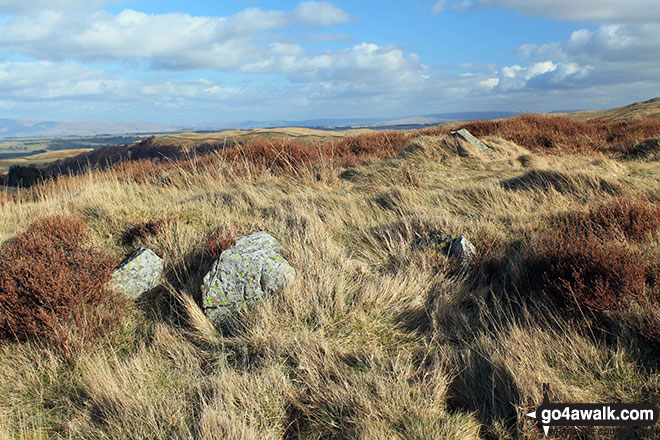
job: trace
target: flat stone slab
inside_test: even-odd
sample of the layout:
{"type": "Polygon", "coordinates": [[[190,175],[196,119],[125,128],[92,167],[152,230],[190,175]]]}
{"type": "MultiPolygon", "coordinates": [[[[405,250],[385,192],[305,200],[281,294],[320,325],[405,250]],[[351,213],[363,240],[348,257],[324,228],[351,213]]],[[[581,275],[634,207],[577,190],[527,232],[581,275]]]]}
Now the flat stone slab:
{"type": "Polygon", "coordinates": [[[205,313],[215,325],[222,325],[237,309],[256,302],[268,295],[279,291],[292,282],[296,276],[296,272],[282,256],[282,247],[278,241],[266,232],[261,231],[244,236],[237,240],[235,246],[222,252],[209,271],[205,276],[201,287],[202,293],[202,305],[205,313]]]}
{"type": "Polygon", "coordinates": [[[451,133],[452,135],[461,137],[464,140],[473,145],[478,149],[483,152],[490,153],[496,151],[489,147],[472,135],[467,129],[464,128],[457,131],[452,131],[451,133]]]}
{"type": "Polygon", "coordinates": [[[109,287],[123,292],[130,297],[136,298],[154,288],[158,285],[164,269],[164,264],[163,259],[147,248],[141,247],[129,255],[115,270],[109,283],[109,287]]]}

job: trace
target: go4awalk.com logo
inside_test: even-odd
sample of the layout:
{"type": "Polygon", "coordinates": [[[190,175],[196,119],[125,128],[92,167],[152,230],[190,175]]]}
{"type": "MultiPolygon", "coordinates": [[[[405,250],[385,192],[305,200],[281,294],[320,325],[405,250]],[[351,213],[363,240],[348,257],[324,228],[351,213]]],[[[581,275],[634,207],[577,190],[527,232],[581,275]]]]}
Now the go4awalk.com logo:
{"type": "Polygon", "coordinates": [[[526,416],[536,419],[538,425],[542,428],[547,437],[551,427],[652,427],[658,422],[658,410],[654,405],[642,403],[552,403],[548,397],[549,388],[548,384],[543,384],[544,399],[540,406],[534,411],[526,414],[526,416]]]}

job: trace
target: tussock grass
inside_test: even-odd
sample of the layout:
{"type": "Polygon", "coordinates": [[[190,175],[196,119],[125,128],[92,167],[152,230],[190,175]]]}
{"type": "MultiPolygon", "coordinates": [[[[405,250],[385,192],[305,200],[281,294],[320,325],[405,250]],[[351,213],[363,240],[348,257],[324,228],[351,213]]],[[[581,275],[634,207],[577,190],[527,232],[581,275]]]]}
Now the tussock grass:
{"type": "MultiPolygon", "coordinates": [[[[454,439],[487,438],[528,438],[538,430],[523,414],[541,402],[541,383],[550,383],[554,399],[574,401],[659,401],[657,280],[643,272],[638,295],[627,295],[625,307],[585,316],[543,296],[551,284],[527,267],[530,255],[543,255],[538,240],[555,235],[562,224],[571,224],[576,235],[601,244],[603,235],[648,263],[660,254],[656,217],[659,202],[657,162],[636,159],[617,160],[597,154],[552,154],[492,136],[483,139],[496,153],[475,152],[456,138],[428,134],[343,140],[341,148],[283,145],[278,151],[267,145],[156,164],[142,161],[46,182],[1,199],[0,242],[7,242],[28,229],[31,217],[67,213],[81,217],[88,226],[90,245],[102,248],[117,261],[136,246],[148,246],[165,259],[167,281],[157,294],[134,305],[109,335],[73,357],[63,357],[43,339],[0,343],[0,419],[0,438],[273,438],[454,439]],[[265,229],[283,243],[285,256],[299,274],[295,282],[282,292],[242,312],[230,326],[214,330],[199,308],[201,278],[215,256],[238,236],[265,229]],[[470,268],[450,261],[441,245],[417,246],[420,239],[445,235],[469,237],[480,253],[470,268]]],[[[599,273],[614,279],[616,268],[605,259],[599,273]]],[[[595,292],[587,282],[583,285],[584,294],[595,292]]]]}

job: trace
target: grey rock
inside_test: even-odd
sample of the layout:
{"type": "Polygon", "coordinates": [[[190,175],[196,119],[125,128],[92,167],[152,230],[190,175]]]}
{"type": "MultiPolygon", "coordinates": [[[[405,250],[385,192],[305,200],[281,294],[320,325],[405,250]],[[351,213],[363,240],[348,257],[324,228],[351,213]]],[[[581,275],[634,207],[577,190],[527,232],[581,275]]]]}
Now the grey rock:
{"type": "Polygon", "coordinates": [[[478,149],[483,152],[488,152],[486,153],[494,152],[494,150],[483,143],[473,136],[467,129],[464,128],[457,131],[452,131],[451,134],[459,137],[473,145],[478,149]]]}
{"type": "Polygon", "coordinates": [[[210,270],[204,277],[201,288],[202,292],[202,305],[206,314],[215,325],[222,325],[238,309],[258,301],[268,295],[279,291],[293,281],[297,273],[281,255],[282,247],[278,241],[266,232],[261,231],[244,236],[237,240],[235,246],[222,252],[218,258],[212,265],[210,270]]]}
{"type": "Polygon", "coordinates": [[[455,258],[460,258],[464,262],[468,262],[476,256],[476,249],[472,243],[463,236],[459,236],[459,237],[453,240],[451,244],[449,252],[449,256],[455,258]]]}
{"type": "Polygon", "coordinates": [[[109,287],[123,292],[130,297],[136,298],[156,287],[163,273],[164,265],[163,259],[147,248],[141,247],[128,256],[115,270],[109,283],[109,287]]]}

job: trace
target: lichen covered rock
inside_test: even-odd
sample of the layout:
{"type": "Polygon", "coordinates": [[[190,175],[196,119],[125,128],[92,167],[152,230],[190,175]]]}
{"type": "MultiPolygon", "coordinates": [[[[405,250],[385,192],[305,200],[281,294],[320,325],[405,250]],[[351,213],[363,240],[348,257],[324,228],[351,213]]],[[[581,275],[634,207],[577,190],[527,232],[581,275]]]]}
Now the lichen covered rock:
{"type": "Polygon", "coordinates": [[[141,247],[128,256],[115,270],[108,285],[115,290],[119,290],[131,297],[136,298],[156,287],[163,273],[164,266],[163,259],[147,248],[141,247]]]}
{"type": "Polygon", "coordinates": [[[202,292],[202,305],[206,314],[215,325],[222,325],[232,314],[237,309],[258,301],[266,295],[279,291],[295,279],[296,272],[282,256],[282,247],[277,240],[267,233],[262,231],[244,236],[237,240],[235,246],[223,251],[204,278],[201,288],[202,292]]]}

